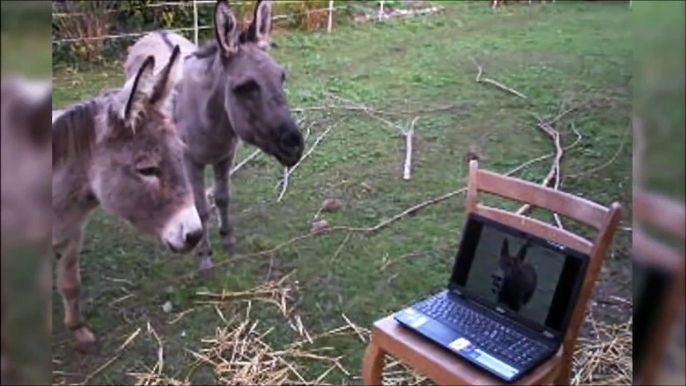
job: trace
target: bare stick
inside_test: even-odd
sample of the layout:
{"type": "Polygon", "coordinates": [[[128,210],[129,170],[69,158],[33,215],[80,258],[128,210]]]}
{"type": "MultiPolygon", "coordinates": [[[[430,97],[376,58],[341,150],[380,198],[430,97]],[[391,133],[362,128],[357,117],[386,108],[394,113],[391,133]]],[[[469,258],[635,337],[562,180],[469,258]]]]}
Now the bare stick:
{"type": "MultiPolygon", "coordinates": [[[[460,106],[454,105],[437,106],[410,111],[403,111],[397,112],[381,110],[361,105],[349,106],[343,105],[329,104],[329,105],[292,108],[290,112],[297,113],[302,113],[310,111],[318,111],[341,110],[353,112],[363,112],[372,113],[377,115],[381,115],[399,117],[415,116],[418,115],[451,110],[460,106]]],[[[328,94],[334,97],[341,99],[343,99],[332,94],[328,94]]]]}
{"type": "Polygon", "coordinates": [[[483,69],[473,57],[471,59],[477,67],[479,72],[476,78],[476,82],[484,82],[489,83],[499,88],[519,97],[523,99],[527,99],[527,97],[522,93],[506,86],[501,83],[494,80],[488,78],[482,77],[483,69]]]}
{"type": "Polygon", "coordinates": [[[285,170],[284,174],[284,178],[277,184],[277,188],[282,184],[282,190],[278,198],[277,197],[277,202],[280,202],[284,196],[288,185],[288,178],[307,157],[313,152],[316,147],[330,131],[336,124],[333,124],[326,129],[315,141],[298,163],[291,168],[285,170]]]}
{"type": "MultiPolygon", "coordinates": [[[[626,134],[618,147],[616,151],[610,159],[602,164],[598,166],[591,169],[587,170],[568,176],[568,178],[577,178],[581,176],[591,174],[599,171],[611,165],[617,158],[623,149],[626,143],[630,129],[627,129],[626,134]]],[[[640,173],[640,168],[639,171],[640,173]]]]}
{"type": "MultiPolygon", "coordinates": [[[[537,126],[552,137],[556,150],[556,154],[552,164],[550,170],[542,182],[541,185],[547,188],[556,176],[559,178],[559,165],[564,152],[560,144],[559,132],[551,127],[545,122],[539,122],[537,126]]],[[[519,215],[523,215],[531,208],[531,204],[525,204],[515,213],[519,215]]],[[[559,217],[556,217],[556,221],[558,222],[558,226],[562,224],[559,221],[559,217]]]]}
{"type": "Polygon", "coordinates": [[[289,170],[286,166],[284,169],[284,176],[282,180],[282,189],[277,199],[277,202],[280,202],[285,194],[286,191],[288,187],[289,178],[290,172],[289,174],[289,170]]]}
{"type": "Polygon", "coordinates": [[[258,149],[251,154],[238,164],[233,167],[230,172],[230,177],[232,176],[241,168],[246,164],[257,157],[261,154],[261,150],[258,149]]]}
{"type": "MultiPolygon", "coordinates": [[[[356,227],[338,226],[329,228],[325,231],[321,232],[311,232],[299,235],[281,243],[270,249],[244,254],[236,255],[231,258],[215,263],[215,267],[223,266],[229,264],[234,264],[239,261],[251,258],[263,256],[268,256],[284,248],[303,240],[323,234],[342,231],[347,232],[370,233],[374,233],[412,213],[424,208],[444,201],[450,198],[466,192],[466,186],[459,189],[417,204],[403,211],[388,219],[384,220],[373,226],[369,227],[356,227]]],[[[551,157],[553,155],[543,155],[527,161],[505,173],[504,175],[509,176],[521,170],[525,167],[540,161],[551,157]]],[[[170,285],[192,277],[198,271],[194,271],[187,274],[176,276],[156,284],[157,288],[170,285]]],[[[67,343],[66,339],[62,344],[67,343]]]]}
{"type": "Polygon", "coordinates": [[[413,145],[412,141],[414,132],[414,127],[419,117],[415,117],[412,121],[409,129],[403,133],[406,139],[406,155],[404,167],[403,178],[405,180],[410,180],[411,176],[411,169],[412,155],[413,145]]]}

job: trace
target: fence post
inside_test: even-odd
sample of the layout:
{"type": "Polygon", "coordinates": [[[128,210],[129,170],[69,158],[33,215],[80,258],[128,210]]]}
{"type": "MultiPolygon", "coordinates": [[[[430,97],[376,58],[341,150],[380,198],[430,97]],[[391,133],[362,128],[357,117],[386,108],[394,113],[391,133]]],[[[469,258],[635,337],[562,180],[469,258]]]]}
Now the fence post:
{"type": "Polygon", "coordinates": [[[334,10],[334,0],[329,0],[329,8],[328,19],[327,32],[329,32],[329,34],[332,30],[333,14],[334,10]]]}
{"type": "Polygon", "coordinates": [[[380,0],[379,5],[378,21],[381,22],[384,14],[384,0],[380,0]]]}
{"type": "Polygon", "coordinates": [[[197,47],[198,43],[198,36],[199,32],[198,21],[198,15],[197,4],[196,0],[193,0],[193,4],[194,24],[194,42],[197,47]]]}

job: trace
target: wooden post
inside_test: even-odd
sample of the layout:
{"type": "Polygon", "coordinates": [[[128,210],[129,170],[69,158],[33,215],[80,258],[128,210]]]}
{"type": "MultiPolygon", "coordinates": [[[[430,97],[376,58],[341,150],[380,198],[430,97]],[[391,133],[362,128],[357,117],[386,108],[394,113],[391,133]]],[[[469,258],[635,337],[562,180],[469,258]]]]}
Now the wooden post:
{"type": "Polygon", "coordinates": [[[198,23],[198,15],[197,4],[196,0],[193,0],[193,5],[194,25],[194,42],[197,47],[198,43],[198,35],[199,33],[198,28],[199,30],[198,23]]]}
{"type": "Polygon", "coordinates": [[[332,30],[333,17],[334,7],[334,0],[330,0],[329,3],[329,9],[328,18],[327,31],[329,34],[332,30]]]}

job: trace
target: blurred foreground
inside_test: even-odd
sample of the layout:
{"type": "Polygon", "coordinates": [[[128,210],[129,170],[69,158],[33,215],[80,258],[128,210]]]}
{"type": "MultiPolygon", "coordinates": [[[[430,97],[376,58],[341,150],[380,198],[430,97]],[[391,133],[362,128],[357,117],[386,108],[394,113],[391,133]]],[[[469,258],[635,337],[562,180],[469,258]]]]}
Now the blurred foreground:
{"type": "Polygon", "coordinates": [[[50,328],[50,305],[51,277],[49,248],[50,244],[51,108],[51,87],[50,2],[44,1],[26,2],[2,1],[2,84],[1,88],[2,204],[2,384],[49,384],[51,371],[50,328]]]}

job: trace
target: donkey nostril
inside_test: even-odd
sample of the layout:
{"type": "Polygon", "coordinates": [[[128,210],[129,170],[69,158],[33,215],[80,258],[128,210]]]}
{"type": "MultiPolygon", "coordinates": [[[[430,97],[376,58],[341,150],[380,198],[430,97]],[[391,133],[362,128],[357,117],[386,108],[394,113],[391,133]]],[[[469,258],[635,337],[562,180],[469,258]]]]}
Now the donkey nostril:
{"type": "Polygon", "coordinates": [[[302,137],[299,132],[295,131],[290,131],[283,133],[281,137],[280,142],[282,148],[294,151],[299,151],[302,146],[302,137]]]}
{"type": "Polygon", "coordinates": [[[191,247],[195,247],[199,242],[201,239],[203,234],[201,229],[197,231],[186,234],[185,241],[187,246],[191,247]]]}

